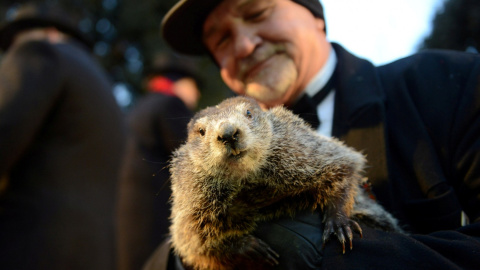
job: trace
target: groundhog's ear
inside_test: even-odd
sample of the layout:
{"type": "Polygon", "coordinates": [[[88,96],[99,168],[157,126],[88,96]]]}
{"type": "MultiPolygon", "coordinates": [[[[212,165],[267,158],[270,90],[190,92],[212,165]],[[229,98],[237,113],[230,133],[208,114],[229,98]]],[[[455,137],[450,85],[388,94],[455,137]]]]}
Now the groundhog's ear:
{"type": "Polygon", "coordinates": [[[189,131],[193,129],[192,128],[194,127],[196,121],[195,119],[191,119],[188,124],[187,126],[187,130],[189,131]]]}

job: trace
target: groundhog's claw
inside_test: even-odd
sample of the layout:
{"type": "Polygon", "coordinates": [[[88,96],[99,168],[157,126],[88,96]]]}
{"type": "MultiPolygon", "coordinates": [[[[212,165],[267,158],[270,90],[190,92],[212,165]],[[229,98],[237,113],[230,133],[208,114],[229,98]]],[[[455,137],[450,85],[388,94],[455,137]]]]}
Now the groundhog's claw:
{"type": "Polygon", "coordinates": [[[265,246],[264,248],[266,249],[267,253],[266,252],[266,257],[265,259],[267,263],[273,266],[278,265],[279,263],[277,259],[279,258],[279,255],[265,243],[262,240],[262,244],[266,245],[265,246]]]}
{"type": "Polygon", "coordinates": [[[352,220],[350,220],[350,224],[353,228],[354,226],[354,231],[356,231],[360,236],[360,238],[363,238],[363,235],[362,230],[359,224],[356,222],[352,220]]]}
{"type": "Polygon", "coordinates": [[[323,236],[323,244],[322,248],[324,248],[329,239],[331,234],[336,234],[338,239],[342,246],[342,251],[345,255],[345,244],[346,238],[348,238],[350,250],[352,250],[353,246],[352,239],[353,241],[353,235],[352,230],[359,233],[360,237],[363,237],[361,228],[358,223],[352,220],[346,218],[344,219],[336,219],[338,220],[330,219],[326,219],[325,226],[323,236]]]}

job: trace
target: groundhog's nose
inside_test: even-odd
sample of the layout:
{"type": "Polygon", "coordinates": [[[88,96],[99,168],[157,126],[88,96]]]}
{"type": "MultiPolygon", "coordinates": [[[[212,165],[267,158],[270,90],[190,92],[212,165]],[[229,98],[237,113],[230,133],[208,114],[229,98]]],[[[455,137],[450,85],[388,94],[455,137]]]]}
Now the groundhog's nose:
{"type": "Polygon", "coordinates": [[[221,125],[218,134],[217,140],[221,141],[223,144],[228,145],[233,147],[238,140],[239,134],[239,130],[232,125],[228,124],[223,124],[225,125],[221,125]]]}

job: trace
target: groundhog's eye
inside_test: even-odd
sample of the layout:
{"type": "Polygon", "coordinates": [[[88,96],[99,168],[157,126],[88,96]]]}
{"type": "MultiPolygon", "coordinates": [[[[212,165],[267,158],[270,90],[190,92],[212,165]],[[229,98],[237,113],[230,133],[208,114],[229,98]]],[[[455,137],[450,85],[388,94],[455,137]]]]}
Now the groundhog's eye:
{"type": "Polygon", "coordinates": [[[249,109],[248,111],[247,109],[246,114],[246,115],[248,118],[252,118],[252,114],[249,109]]]}
{"type": "Polygon", "coordinates": [[[205,134],[205,130],[203,128],[199,128],[199,130],[198,130],[201,136],[204,136],[205,134]]]}

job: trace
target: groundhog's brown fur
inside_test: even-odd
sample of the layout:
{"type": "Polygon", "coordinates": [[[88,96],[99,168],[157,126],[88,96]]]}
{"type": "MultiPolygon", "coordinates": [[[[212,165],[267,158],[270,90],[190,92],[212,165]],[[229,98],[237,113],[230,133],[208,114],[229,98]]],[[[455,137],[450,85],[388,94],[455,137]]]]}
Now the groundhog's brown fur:
{"type": "Polygon", "coordinates": [[[210,107],[197,113],[188,125],[188,141],[174,153],[171,164],[173,198],[171,236],[174,249],[186,264],[198,269],[233,269],[236,262],[245,258],[262,260],[275,265],[277,254],[259,239],[251,235],[257,223],[287,215],[293,215],[299,210],[321,207],[324,213],[324,242],[334,232],[344,247],[346,237],[351,246],[352,230],[361,233],[360,225],[350,219],[356,194],[362,181],[362,172],[365,162],[364,156],[334,139],[319,135],[301,119],[282,107],[277,107],[264,112],[253,99],[243,97],[229,98],[215,107],[210,107]]]}

